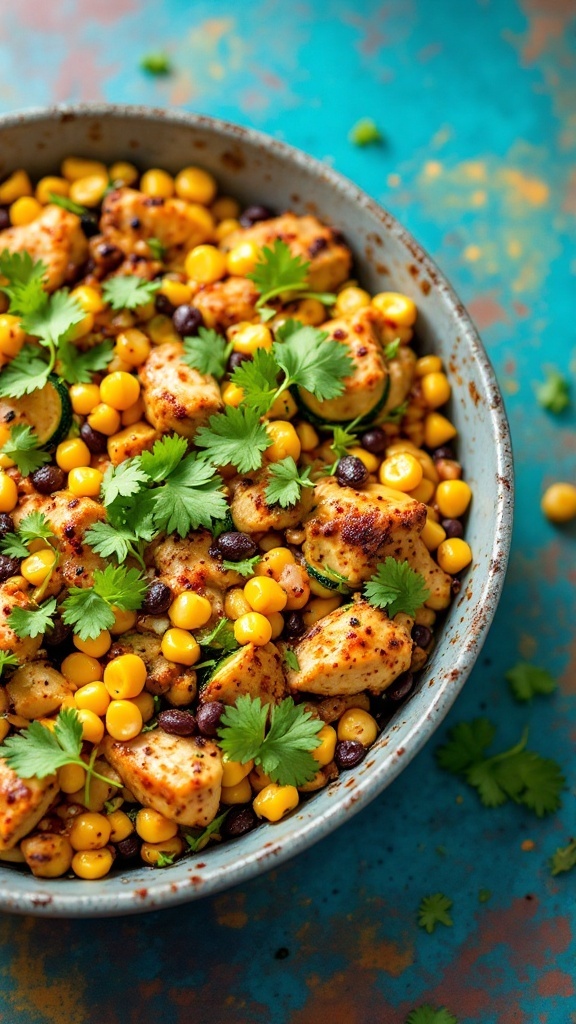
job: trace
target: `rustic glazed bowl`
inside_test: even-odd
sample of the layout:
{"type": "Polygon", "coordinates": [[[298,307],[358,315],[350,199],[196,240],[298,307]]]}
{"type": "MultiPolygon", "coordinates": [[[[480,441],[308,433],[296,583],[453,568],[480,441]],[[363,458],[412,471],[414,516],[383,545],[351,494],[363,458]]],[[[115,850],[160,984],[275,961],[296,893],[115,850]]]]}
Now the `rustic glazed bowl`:
{"type": "Polygon", "coordinates": [[[411,294],[418,306],[418,337],[422,352],[439,353],[453,383],[450,415],[459,430],[458,453],[474,493],[466,535],[474,554],[473,563],[439,633],[436,649],[409,701],[399,709],[363,763],[302,804],[297,812],[275,825],[264,826],[237,841],[210,848],[161,872],[141,865],[92,883],[75,879],[41,880],[8,865],[0,867],[0,910],[51,916],[100,916],[138,912],[178,904],[239,884],[300,852],[350,818],[390,784],[428,740],[449,710],[475,663],[484,642],[501,594],[510,543],[513,507],[513,469],[508,424],[492,367],[467,313],[432,260],[392,216],[349,181],[303,153],[259,133],[207,117],[125,106],[99,106],[40,109],[0,118],[0,176],[22,166],[35,178],[54,171],[69,153],[111,162],[127,158],[142,167],[160,166],[174,173],[185,165],[200,164],[215,175],[223,192],[237,196],[244,204],[262,203],[279,211],[311,212],[340,228],[354,251],[359,280],[369,291],[393,290],[411,294]]]}

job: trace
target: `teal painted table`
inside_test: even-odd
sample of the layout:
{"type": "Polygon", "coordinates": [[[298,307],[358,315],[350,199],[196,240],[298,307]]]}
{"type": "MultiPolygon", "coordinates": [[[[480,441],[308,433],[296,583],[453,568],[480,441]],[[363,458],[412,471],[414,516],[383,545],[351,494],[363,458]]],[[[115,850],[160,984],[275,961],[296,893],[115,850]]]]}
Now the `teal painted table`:
{"type": "Polygon", "coordinates": [[[547,860],[575,831],[576,642],[575,534],[548,526],[538,508],[545,483],[576,476],[575,414],[553,419],[536,406],[533,387],[548,362],[575,373],[574,230],[576,208],[574,91],[576,58],[574,7],[570,0],[475,1],[420,0],[273,2],[107,0],[45,4],[24,0],[3,9],[0,42],[0,107],[5,110],[53,101],[106,100],[181,106],[263,128],[331,163],[388,206],[436,258],[472,311],[496,366],[511,420],[516,453],[518,497],[515,539],[509,576],[494,627],[476,670],[442,730],[386,793],[349,824],[298,859],[237,891],[175,910],[131,919],[69,923],[2,917],[0,1023],[14,1024],[402,1024],[411,1008],[423,1002],[447,1006],[462,1024],[565,1024],[576,1019],[574,932],[576,874],[551,877],[547,860]],[[533,748],[562,761],[568,781],[561,813],[540,821],[519,808],[483,809],[472,791],[435,767],[434,750],[450,725],[481,712],[494,718],[503,747],[529,723],[533,748]],[[519,707],[508,692],[503,673],[521,657],[550,668],[561,682],[557,695],[519,707]],[[453,898],[453,926],[428,935],[415,922],[421,896],[438,890],[453,898]],[[383,146],[357,149],[346,140],[350,125],[363,116],[374,117],[386,138],[383,146]],[[165,79],[147,78],[137,67],[142,54],[159,48],[169,52],[175,71],[165,79]]]}

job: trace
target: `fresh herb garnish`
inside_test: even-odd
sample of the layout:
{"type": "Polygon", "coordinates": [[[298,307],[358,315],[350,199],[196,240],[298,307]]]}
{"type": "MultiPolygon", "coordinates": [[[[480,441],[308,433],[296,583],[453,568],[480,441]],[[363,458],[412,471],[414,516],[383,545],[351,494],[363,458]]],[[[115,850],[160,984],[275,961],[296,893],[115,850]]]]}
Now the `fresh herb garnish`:
{"type": "Polygon", "coordinates": [[[231,653],[237,650],[239,646],[234,634],[233,622],[224,617],[219,620],[212,630],[207,633],[203,633],[196,634],[196,639],[201,646],[221,649],[227,653],[231,653]]]}
{"type": "Polygon", "coordinates": [[[18,659],[15,655],[9,652],[5,651],[0,651],[0,677],[2,677],[5,668],[16,666],[19,664],[18,659]]]}
{"type": "Polygon", "coordinates": [[[380,422],[399,424],[403,418],[407,411],[409,403],[407,399],[386,414],[380,422]]]}
{"type": "Polygon", "coordinates": [[[537,400],[541,407],[555,415],[559,415],[570,406],[570,384],[566,377],[553,367],[545,367],[546,381],[538,385],[536,389],[537,400]]]}
{"type": "Polygon", "coordinates": [[[286,293],[295,293],[290,299],[309,297],[315,298],[326,305],[332,305],[337,297],[333,294],[310,291],[307,285],[310,262],[303,260],[301,256],[293,256],[287,243],[277,238],[271,248],[263,247],[258,261],[253,271],[247,275],[254,283],[260,295],[255,307],[264,313],[264,319],[268,319],[276,313],[266,305],[270,300],[286,293]]]}
{"type": "Polygon", "coordinates": [[[291,507],[297,504],[300,499],[303,488],[313,488],[314,484],[309,478],[310,474],[310,467],[300,472],[294,459],[290,456],[270,465],[269,472],[269,482],[265,490],[265,497],[268,505],[278,504],[283,508],[291,507]]]}
{"type": "Polygon", "coordinates": [[[386,609],[390,618],[401,612],[413,616],[417,609],[421,607],[430,595],[421,574],[412,569],[407,561],[400,562],[388,555],[384,562],[377,565],[377,571],[365,585],[364,592],[366,599],[375,606],[382,609],[386,609]]]}
{"type": "Polygon", "coordinates": [[[229,811],[229,809],[216,818],[199,834],[194,836],[186,834],[185,839],[191,852],[198,852],[206,846],[210,838],[218,834],[223,823],[229,811]]]}
{"type": "Polygon", "coordinates": [[[183,341],[184,351],[182,358],[187,365],[203,374],[209,374],[221,380],[225,373],[228,360],[233,347],[233,342],[227,343],[225,338],[214,330],[203,327],[199,327],[197,336],[185,337],[183,341]]]}
{"type": "Polygon", "coordinates": [[[367,117],[359,120],[352,128],[349,133],[349,141],[356,146],[362,147],[373,144],[381,144],[383,141],[383,137],[378,127],[373,119],[367,117]]]}
{"type": "Polygon", "coordinates": [[[344,380],[351,372],[353,366],[352,361],[344,346],[333,340],[329,340],[326,332],[310,326],[303,326],[297,321],[289,321],[276,331],[276,337],[283,343],[275,345],[273,351],[279,365],[286,375],[286,379],[279,392],[293,385],[303,388],[312,393],[321,401],[337,397],[345,391],[344,380]]]}
{"type": "Polygon", "coordinates": [[[8,624],[20,638],[28,637],[33,638],[44,633],[53,626],[57,603],[56,598],[52,597],[39,606],[26,608],[14,607],[7,618],[8,624]]]}
{"type": "Polygon", "coordinates": [[[550,860],[550,869],[553,876],[572,870],[576,865],[576,840],[572,839],[565,847],[559,847],[555,852],[550,860]]]}
{"type": "Polygon", "coordinates": [[[19,352],[0,373],[0,397],[20,398],[42,388],[46,385],[50,371],[48,364],[39,354],[40,349],[30,344],[25,344],[19,352]]]}
{"type": "Polygon", "coordinates": [[[46,294],[44,286],[48,268],[42,261],[34,261],[27,251],[12,253],[4,249],[0,255],[0,274],[8,283],[0,286],[0,290],[9,298],[9,312],[19,316],[24,316],[35,311],[42,305],[46,298],[46,294]]]}
{"type": "Polygon", "coordinates": [[[300,671],[300,667],[297,656],[293,650],[289,649],[285,649],[284,654],[284,660],[289,669],[296,671],[300,671]]]}
{"type": "Polygon", "coordinates": [[[159,261],[163,261],[166,251],[166,246],[157,238],[151,237],[145,240],[154,259],[159,261]]]}
{"type": "Polygon", "coordinates": [[[272,439],[267,432],[265,427],[260,421],[260,416],[256,410],[248,408],[235,408],[227,406],[225,412],[210,416],[208,427],[201,427],[197,432],[194,440],[197,447],[206,449],[207,458],[217,465],[233,464],[242,474],[258,469],[262,462],[262,454],[272,443],[272,439]]]}
{"type": "Polygon", "coordinates": [[[172,68],[169,56],[163,52],[156,52],[144,55],[139,62],[140,69],[151,75],[160,76],[171,74],[172,68]]]}
{"type": "Polygon", "coordinates": [[[423,898],[420,904],[418,914],[418,924],[430,934],[435,930],[436,925],[440,923],[446,926],[452,926],[453,922],[448,912],[453,905],[453,901],[441,893],[434,893],[423,898]]]}
{"type": "Polygon", "coordinates": [[[557,687],[556,681],[548,671],[526,662],[520,662],[504,674],[516,699],[520,701],[529,701],[537,694],[547,695],[555,691],[557,687]]]}
{"type": "Polygon", "coordinates": [[[0,552],[14,558],[26,558],[30,553],[28,545],[34,540],[48,540],[54,536],[51,526],[44,514],[38,511],[33,511],[21,520],[16,532],[6,534],[0,542],[0,552]]]}
{"type": "Polygon", "coordinates": [[[160,280],[149,281],[136,275],[118,275],[107,280],[104,284],[102,291],[103,297],[113,310],[120,310],[124,309],[133,310],[145,305],[153,299],[161,284],[160,280]]]}
{"type": "Polygon", "coordinates": [[[72,626],[81,640],[92,639],[98,636],[100,632],[114,624],[114,607],[124,611],[137,610],[140,606],[147,588],[147,580],[134,568],[127,569],[123,566],[107,565],[105,570],[95,570],[92,588],[70,588],[62,606],[64,624],[72,626]]]}
{"type": "Polygon", "coordinates": [[[39,439],[31,427],[25,424],[18,424],[10,428],[10,437],[0,449],[0,453],[9,457],[16,465],[22,475],[27,476],[45,464],[51,461],[51,457],[49,453],[41,449],[39,439]]]}
{"type": "Polygon", "coordinates": [[[163,868],[172,865],[174,862],[175,854],[168,854],[162,851],[159,851],[157,859],[154,866],[158,868],[163,868]]]}
{"type": "Polygon", "coordinates": [[[250,577],[254,575],[256,567],[261,560],[262,556],[260,555],[255,555],[255,556],[236,562],[225,560],[222,561],[222,567],[228,571],[233,571],[238,573],[244,577],[250,577]]]}
{"type": "Polygon", "coordinates": [[[384,348],[384,355],[386,360],[390,361],[397,357],[401,342],[399,338],[398,338],[388,344],[384,348]]]}
{"type": "Polygon", "coordinates": [[[80,217],[88,214],[89,212],[88,208],[77,203],[65,196],[51,192],[49,195],[50,202],[80,217]]]}
{"type": "Polygon", "coordinates": [[[57,362],[56,367],[58,372],[69,384],[86,383],[91,382],[93,375],[106,370],[113,354],[113,346],[111,341],[105,341],[95,345],[84,351],[80,350],[73,344],[69,342],[64,342],[59,345],[57,362]]]}
{"type": "Polygon", "coordinates": [[[328,474],[333,475],[336,471],[339,460],[347,455],[350,448],[358,445],[358,433],[359,427],[362,417],[358,417],[351,423],[345,426],[337,424],[328,424],[326,428],[332,431],[333,437],[330,449],[334,455],[335,460],[332,466],[328,470],[328,474]]]}
{"type": "Polygon", "coordinates": [[[259,415],[264,415],[268,412],[275,400],[278,390],[278,379],[281,369],[273,353],[262,348],[255,351],[252,360],[243,362],[234,371],[231,376],[231,381],[242,390],[244,395],[243,405],[258,412],[259,415]]]}
{"type": "Polygon", "coordinates": [[[457,1018],[444,1007],[436,1008],[429,1004],[424,1004],[411,1011],[406,1020],[406,1024],[458,1024],[457,1018]]]}

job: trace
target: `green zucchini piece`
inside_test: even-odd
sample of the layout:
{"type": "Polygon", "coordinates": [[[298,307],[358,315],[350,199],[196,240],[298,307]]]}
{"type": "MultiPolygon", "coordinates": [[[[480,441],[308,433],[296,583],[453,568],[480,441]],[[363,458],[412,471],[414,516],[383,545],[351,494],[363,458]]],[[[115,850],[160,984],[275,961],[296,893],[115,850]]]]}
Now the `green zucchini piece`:
{"type": "Polygon", "coordinates": [[[8,398],[0,399],[0,418],[5,422],[30,425],[38,438],[39,446],[46,448],[53,448],[68,435],[72,421],[72,409],[67,384],[56,375],[50,375],[44,387],[18,399],[8,398]],[[11,414],[10,420],[6,418],[11,414]]]}
{"type": "Polygon", "coordinates": [[[338,421],[325,419],[309,408],[298,386],[294,385],[289,389],[302,415],[315,427],[326,432],[336,425],[346,428],[356,422],[358,430],[363,430],[373,423],[384,407],[388,399],[390,388],[390,377],[387,376],[383,393],[376,405],[358,421],[351,419],[338,421]]]}
{"type": "MultiPolygon", "coordinates": [[[[322,572],[308,563],[304,563],[309,576],[326,589],[345,595],[351,594],[351,589],[344,580],[343,578],[331,578],[323,573],[332,571],[328,568],[322,572]]],[[[334,577],[338,577],[337,573],[334,577]]]]}

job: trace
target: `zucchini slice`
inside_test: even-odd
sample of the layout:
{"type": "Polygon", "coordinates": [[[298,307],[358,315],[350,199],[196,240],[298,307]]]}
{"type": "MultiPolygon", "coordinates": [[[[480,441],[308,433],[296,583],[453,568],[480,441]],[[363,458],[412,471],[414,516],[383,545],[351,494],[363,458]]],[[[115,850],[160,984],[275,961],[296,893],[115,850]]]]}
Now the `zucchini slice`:
{"type": "Polygon", "coordinates": [[[63,380],[55,375],[50,375],[44,387],[18,399],[8,398],[0,398],[0,420],[9,425],[25,424],[31,427],[37,436],[41,447],[52,448],[67,436],[72,422],[72,409],[67,386],[63,380]]]}
{"type": "Polygon", "coordinates": [[[291,393],[300,411],[309,423],[318,429],[325,431],[336,425],[346,428],[353,423],[357,424],[358,429],[364,429],[374,422],[384,407],[388,399],[390,388],[390,378],[388,375],[382,396],[372,409],[367,412],[360,420],[349,419],[341,421],[322,417],[308,406],[300,389],[295,385],[290,388],[291,393]]]}
{"type": "MultiPolygon", "coordinates": [[[[331,578],[308,563],[304,563],[309,576],[326,589],[345,595],[351,594],[351,589],[343,579],[331,578]]],[[[330,572],[330,569],[325,569],[324,572],[330,572]]]]}

